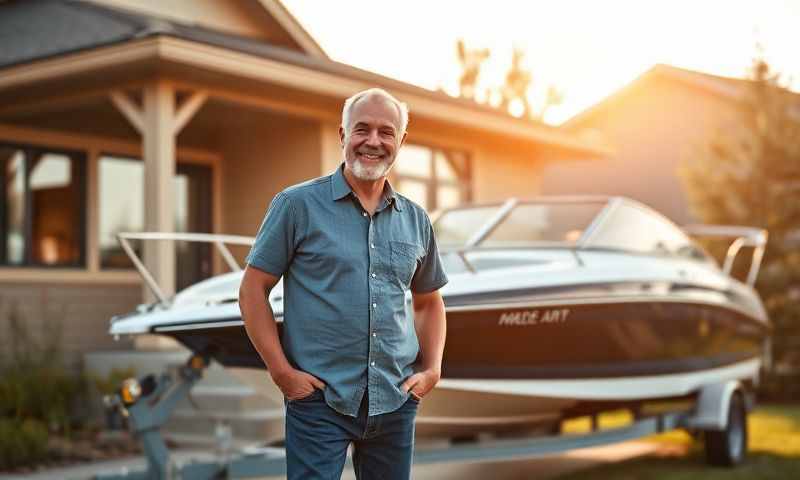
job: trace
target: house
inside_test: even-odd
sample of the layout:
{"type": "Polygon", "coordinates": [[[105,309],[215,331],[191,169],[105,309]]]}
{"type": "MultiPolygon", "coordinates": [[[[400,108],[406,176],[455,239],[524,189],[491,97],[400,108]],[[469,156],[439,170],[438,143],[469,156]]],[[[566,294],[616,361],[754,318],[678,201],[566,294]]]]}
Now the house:
{"type": "Polygon", "coordinates": [[[566,121],[561,127],[585,139],[604,140],[616,150],[612,158],[602,162],[560,162],[547,165],[542,175],[543,192],[549,194],[582,193],[622,195],[633,198],[653,207],[680,225],[699,221],[693,216],[677,170],[683,162],[691,162],[692,155],[699,155],[699,149],[715,132],[740,122],[739,113],[746,90],[746,81],[686,70],[667,65],[656,65],[619,91],[566,121]]]}
{"type": "MultiPolygon", "coordinates": [[[[120,231],[209,232],[254,236],[271,198],[285,186],[331,172],[342,160],[337,130],[344,98],[372,85],[385,88],[410,105],[410,134],[392,178],[397,189],[431,210],[465,202],[486,202],[539,193],[541,167],[550,162],[599,159],[608,151],[561,129],[515,118],[481,105],[420,88],[333,61],[278,0],[151,0],[34,1],[8,0],[0,2],[0,192],[0,321],[15,311],[30,328],[50,336],[60,327],[62,345],[72,366],[88,351],[132,348],[126,339],[116,342],[106,334],[110,316],[129,311],[149,296],[141,280],[114,237],[120,231]]],[[[220,256],[195,245],[147,242],[141,249],[145,263],[166,294],[226,269],[220,256]]],[[[148,339],[136,348],[173,348],[171,344],[148,339]]],[[[12,341],[4,324],[0,322],[0,339],[12,341]]],[[[232,252],[241,264],[247,249],[232,252]]]]}

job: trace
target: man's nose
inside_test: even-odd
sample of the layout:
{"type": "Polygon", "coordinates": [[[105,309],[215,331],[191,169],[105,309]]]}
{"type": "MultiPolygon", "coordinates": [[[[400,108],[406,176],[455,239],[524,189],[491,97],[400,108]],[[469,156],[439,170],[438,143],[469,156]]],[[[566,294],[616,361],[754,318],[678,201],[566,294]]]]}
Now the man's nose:
{"type": "Polygon", "coordinates": [[[377,129],[373,130],[371,130],[368,136],[367,140],[367,144],[373,146],[379,146],[380,144],[380,140],[379,135],[377,129]]]}

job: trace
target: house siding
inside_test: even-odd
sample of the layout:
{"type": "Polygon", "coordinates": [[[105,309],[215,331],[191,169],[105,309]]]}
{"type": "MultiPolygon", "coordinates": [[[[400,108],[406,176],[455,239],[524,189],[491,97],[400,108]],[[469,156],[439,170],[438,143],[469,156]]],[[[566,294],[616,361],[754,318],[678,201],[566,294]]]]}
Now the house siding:
{"type": "Polygon", "coordinates": [[[705,93],[684,83],[678,83],[663,76],[636,87],[573,129],[577,131],[593,130],[599,132],[614,145],[617,154],[603,162],[566,162],[548,165],[542,173],[542,187],[545,194],[598,194],[621,195],[636,199],[654,208],[680,224],[695,222],[678,171],[682,163],[697,155],[697,150],[716,130],[737,119],[735,108],[729,100],[705,93]]]}

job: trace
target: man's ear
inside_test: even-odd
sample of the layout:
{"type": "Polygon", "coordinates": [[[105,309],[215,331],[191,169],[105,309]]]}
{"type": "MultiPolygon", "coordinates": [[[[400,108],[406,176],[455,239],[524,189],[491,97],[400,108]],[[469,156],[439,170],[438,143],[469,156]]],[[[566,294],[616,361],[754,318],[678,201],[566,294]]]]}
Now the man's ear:
{"type": "Polygon", "coordinates": [[[339,132],[340,144],[343,148],[344,147],[345,141],[345,132],[342,126],[339,127],[339,132]]]}
{"type": "Polygon", "coordinates": [[[406,130],[403,135],[400,142],[399,146],[405,145],[404,144],[408,135],[408,131],[406,130]]]}

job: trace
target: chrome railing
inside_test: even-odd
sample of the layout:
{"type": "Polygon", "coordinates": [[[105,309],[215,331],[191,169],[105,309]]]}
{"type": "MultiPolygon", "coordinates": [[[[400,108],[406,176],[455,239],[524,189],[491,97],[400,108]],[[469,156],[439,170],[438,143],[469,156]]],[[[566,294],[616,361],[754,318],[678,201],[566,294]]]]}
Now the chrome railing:
{"type": "Polygon", "coordinates": [[[723,266],[723,270],[726,274],[730,275],[733,268],[734,260],[742,248],[748,246],[754,248],[750,268],[746,280],[747,285],[753,286],[758,276],[768,237],[768,232],[763,229],[753,227],[718,225],[689,225],[682,227],[687,234],[698,237],[734,238],[727,250],[723,266]]]}
{"type": "Polygon", "coordinates": [[[215,245],[221,256],[231,271],[241,271],[241,267],[225,244],[253,246],[255,237],[216,234],[198,233],[127,232],[116,234],[120,244],[152,292],[161,303],[166,303],[167,297],[159,286],[157,282],[131,246],[130,240],[184,241],[188,242],[211,243],[215,245]]]}

